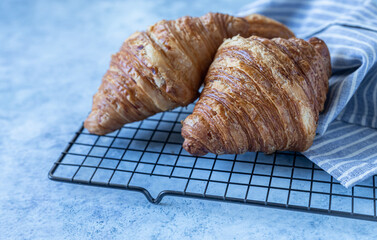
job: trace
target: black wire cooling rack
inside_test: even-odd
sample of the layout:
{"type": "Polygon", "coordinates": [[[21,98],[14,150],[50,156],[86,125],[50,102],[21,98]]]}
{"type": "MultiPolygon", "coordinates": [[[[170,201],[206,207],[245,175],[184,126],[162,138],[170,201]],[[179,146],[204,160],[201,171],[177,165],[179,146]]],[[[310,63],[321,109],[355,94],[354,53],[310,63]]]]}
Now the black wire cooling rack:
{"type": "Polygon", "coordinates": [[[122,129],[105,136],[91,135],[82,126],[49,171],[49,178],[53,180],[75,183],[137,191],[142,192],[151,203],[158,203],[166,196],[180,196],[240,203],[316,213],[376,221],[376,187],[375,183],[377,175],[361,184],[349,189],[345,188],[329,175],[299,153],[291,152],[280,152],[270,155],[259,153],[248,153],[241,155],[220,155],[208,154],[202,157],[193,157],[182,148],[183,140],[180,133],[181,125],[180,121],[185,119],[192,111],[194,105],[190,105],[186,108],[180,107],[169,112],[161,113],[142,121],[125,125],[122,129]]]}

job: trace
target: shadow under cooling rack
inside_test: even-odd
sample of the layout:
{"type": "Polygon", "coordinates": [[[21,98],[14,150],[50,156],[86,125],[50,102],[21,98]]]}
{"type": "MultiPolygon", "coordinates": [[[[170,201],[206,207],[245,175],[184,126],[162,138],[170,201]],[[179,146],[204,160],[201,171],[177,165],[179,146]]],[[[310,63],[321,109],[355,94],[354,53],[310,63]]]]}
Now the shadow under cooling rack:
{"type": "Polygon", "coordinates": [[[271,207],[376,221],[376,175],[361,184],[349,189],[343,187],[329,175],[299,153],[291,152],[280,152],[270,155],[252,152],[240,155],[220,155],[208,154],[202,157],[193,157],[182,148],[183,140],[180,133],[181,125],[180,121],[185,119],[192,112],[193,104],[185,108],[178,108],[169,112],[157,114],[143,121],[125,125],[122,129],[104,136],[91,135],[82,126],[49,172],[49,178],[53,180],[97,186],[137,191],[142,192],[151,203],[159,203],[165,196],[170,195],[240,203],[271,207]]]}

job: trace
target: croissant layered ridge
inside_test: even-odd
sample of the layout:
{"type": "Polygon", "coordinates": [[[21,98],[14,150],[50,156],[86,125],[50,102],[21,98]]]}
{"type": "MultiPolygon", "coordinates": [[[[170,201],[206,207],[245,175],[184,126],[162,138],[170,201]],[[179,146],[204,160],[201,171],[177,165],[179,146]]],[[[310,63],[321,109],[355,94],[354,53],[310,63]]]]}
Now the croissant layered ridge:
{"type": "Polygon", "coordinates": [[[238,35],[246,37],[257,34],[267,38],[278,37],[288,38],[294,36],[288,28],[277,22],[260,15],[251,15],[245,18],[240,18],[218,13],[209,13],[201,17],[185,17],[169,21],[163,20],[150,27],[146,31],[133,33],[123,44],[119,51],[112,56],[109,69],[104,76],[98,91],[94,96],[92,110],[85,122],[84,126],[92,133],[102,135],[121,128],[124,124],[144,119],[159,112],[169,110],[179,106],[185,106],[194,101],[198,96],[198,90],[202,83],[208,69],[218,48],[225,38],[229,38],[238,35]]]}
{"type": "Polygon", "coordinates": [[[311,38],[308,42],[297,38],[284,39],[280,38],[268,39],[254,36],[247,38],[237,36],[225,41],[219,48],[206,76],[204,88],[192,114],[183,121],[182,134],[185,140],[183,144],[184,149],[194,155],[203,155],[209,152],[217,154],[239,154],[249,151],[262,151],[268,153],[280,150],[305,151],[312,145],[319,116],[319,112],[323,110],[328,88],[328,80],[331,74],[330,55],[326,45],[323,41],[317,38],[311,38]]]}

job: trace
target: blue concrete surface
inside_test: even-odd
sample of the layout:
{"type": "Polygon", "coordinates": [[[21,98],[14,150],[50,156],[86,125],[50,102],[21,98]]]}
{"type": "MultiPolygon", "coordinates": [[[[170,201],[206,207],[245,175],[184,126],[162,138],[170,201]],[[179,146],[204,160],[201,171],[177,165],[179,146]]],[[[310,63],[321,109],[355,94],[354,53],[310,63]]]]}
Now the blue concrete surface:
{"type": "Polygon", "coordinates": [[[47,178],[48,171],[90,110],[92,96],[108,66],[110,54],[116,52],[126,37],[136,30],[141,30],[161,19],[173,19],[183,15],[202,15],[209,11],[233,13],[249,1],[214,1],[208,0],[186,1],[74,1],[15,1],[1,0],[0,5],[0,239],[214,239],[377,239],[376,223],[364,221],[258,207],[181,198],[166,197],[160,205],[152,205],[139,193],[54,182],[47,178]]]}

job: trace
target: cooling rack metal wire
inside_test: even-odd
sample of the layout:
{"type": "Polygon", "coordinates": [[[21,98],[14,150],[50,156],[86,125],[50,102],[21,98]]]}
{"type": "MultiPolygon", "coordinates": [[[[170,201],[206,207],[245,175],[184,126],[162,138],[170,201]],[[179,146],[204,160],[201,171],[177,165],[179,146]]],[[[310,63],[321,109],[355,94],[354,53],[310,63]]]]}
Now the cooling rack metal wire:
{"type": "Polygon", "coordinates": [[[125,125],[122,129],[104,136],[98,136],[88,133],[82,126],[76,133],[50,171],[49,176],[51,180],[136,191],[142,192],[151,203],[158,203],[166,196],[178,196],[232,202],[331,215],[376,221],[376,175],[361,184],[349,189],[345,188],[329,175],[299,153],[293,152],[280,152],[270,155],[259,153],[248,153],[240,155],[220,155],[208,154],[202,157],[193,157],[182,148],[183,139],[180,134],[181,125],[180,121],[185,119],[192,111],[194,105],[190,105],[186,108],[178,108],[168,112],[157,114],[143,121],[125,125]]]}

